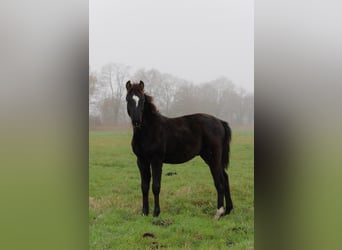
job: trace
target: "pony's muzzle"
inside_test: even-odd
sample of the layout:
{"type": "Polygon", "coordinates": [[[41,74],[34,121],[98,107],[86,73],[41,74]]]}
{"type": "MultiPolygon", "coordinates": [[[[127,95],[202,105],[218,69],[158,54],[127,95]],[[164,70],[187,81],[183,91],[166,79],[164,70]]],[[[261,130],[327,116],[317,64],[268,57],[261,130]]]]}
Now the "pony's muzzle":
{"type": "Polygon", "coordinates": [[[142,124],[138,121],[134,121],[132,122],[133,124],[134,129],[135,128],[139,128],[141,125],[142,124]]]}

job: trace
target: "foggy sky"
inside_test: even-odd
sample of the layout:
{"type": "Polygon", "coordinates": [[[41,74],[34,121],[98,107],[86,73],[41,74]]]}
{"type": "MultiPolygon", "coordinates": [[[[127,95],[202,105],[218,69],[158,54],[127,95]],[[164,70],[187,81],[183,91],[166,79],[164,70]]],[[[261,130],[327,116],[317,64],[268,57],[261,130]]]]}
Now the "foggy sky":
{"type": "Polygon", "coordinates": [[[90,0],[89,21],[90,30],[89,32],[90,66],[98,71],[103,65],[109,62],[121,63],[132,66],[132,73],[139,68],[149,69],[154,68],[164,73],[169,73],[181,78],[198,83],[209,81],[221,76],[225,76],[233,81],[235,85],[243,87],[250,92],[254,92],[254,8],[252,0],[239,1],[213,0],[209,1],[189,0],[169,0],[165,1],[151,0],[128,0],[122,1],[90,0]]]}

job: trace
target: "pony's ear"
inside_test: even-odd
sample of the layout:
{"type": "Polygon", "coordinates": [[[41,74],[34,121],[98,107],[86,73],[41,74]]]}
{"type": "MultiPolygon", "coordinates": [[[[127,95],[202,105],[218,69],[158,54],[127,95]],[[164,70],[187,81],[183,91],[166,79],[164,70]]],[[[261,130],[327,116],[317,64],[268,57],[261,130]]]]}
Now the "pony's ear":
{"type": "Polygon", "coordinates": [[[141,90],[143,91],[144,89],[144,82],[142,81],[140,81],[139,85],[141,90]]]}
{"type": "Polygon", "coordinates": [[[131,89],[132,85],[130,79],[128,82],[127,80],[126,87],[127,91],[129,91],[131,89]]]}

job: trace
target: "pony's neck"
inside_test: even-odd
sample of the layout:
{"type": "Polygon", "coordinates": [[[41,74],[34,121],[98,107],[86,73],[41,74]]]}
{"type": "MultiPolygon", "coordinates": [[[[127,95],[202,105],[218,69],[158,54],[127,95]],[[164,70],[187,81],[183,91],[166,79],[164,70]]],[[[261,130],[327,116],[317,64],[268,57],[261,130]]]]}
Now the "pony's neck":
{"type": "Polygon", "coordinates": [[[153,102],[153,98],[152,97],[145,94],[144,93],[145,98],[144,109],[142,117],[142,126],[139,128],[138,128],[136,132],[140,132],[149,128],[153,127],[153,126],[160,116],[160,114],[157,109],[153,102]]]}
{"type": "Polygon", "coordinates": [[[133,133],[134,131],[134,137],[139,136],[145,132],[149,129],[154,129],[154,126],[161,116],[161,115],[157,109],[153,102],[153,98],[151,96],[144,94],[145,100],[144,104],[144,108],[142,116],[142,123],[140,127],[138,128],[134,128],[133,133]]]}

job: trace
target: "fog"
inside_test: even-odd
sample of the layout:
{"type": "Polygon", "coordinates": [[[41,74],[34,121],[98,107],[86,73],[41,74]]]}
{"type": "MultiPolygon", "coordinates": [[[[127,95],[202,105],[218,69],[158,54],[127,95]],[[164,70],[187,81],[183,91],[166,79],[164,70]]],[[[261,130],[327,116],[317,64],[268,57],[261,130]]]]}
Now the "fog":
{"type": "Polygon", "coordinates": [[[254,46],[253,1],[168,1],[158,1],[154,0],[142,1],[90,1],[89,37],[90,91],[90,127],[124,124],[129,122],[125,109],[124,87],[127,80],[144,80],[147,92],[155,97],[155,101],[161,113],[168,116],[175,116],[197,112],[209,113],[237,125],[252,125],[254,118],[254,46]]]}
{"type": "Polygon", "coordinates": [[[186,80],[195,84],[211,81],[220,77],[225,77],[233,82],[238,87],[243,88],[250,93],[254,93],[254,26],[253,22],[254,14],[253,1],[223,1],[219,0],[207,1],[197,1],[193,0],[183,1],[159,1],[155,0],[139,1],[135,0],[119,1],[91,0],[89,14],[89,38],[90,66],[92,70],[100,71],[103,66],[109,63],[117,63],[130,66],[133,72],[142,68],[158,70],[186,80]]]}
{"type": "Polygon", "coordinates": [[[100,71],[90,71],[89,82],[89,120],[90,128],[94,128],[121,125],[129,123],[129,119],[126,110],[126,102],[125,98],[126,92],[126,81],[130,79],[137,83],[141,80],[145,82],[145,92],[153,96],[158,109],[162,114],[170,117],[174,117],[194,113],[208,113],[227,121],[232,125],[245,126],[251,127],[254,122],[254,95],[249,93],[241,87],[237,87],[232,81],[225,77],[221,77],[198,85],[170,74],[161,72],[155,69],[142,69],[132,72],[129,66],[122,64],[109,63],[102,67],[100,71]]]}

